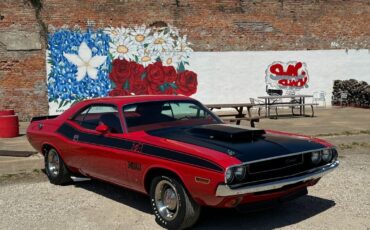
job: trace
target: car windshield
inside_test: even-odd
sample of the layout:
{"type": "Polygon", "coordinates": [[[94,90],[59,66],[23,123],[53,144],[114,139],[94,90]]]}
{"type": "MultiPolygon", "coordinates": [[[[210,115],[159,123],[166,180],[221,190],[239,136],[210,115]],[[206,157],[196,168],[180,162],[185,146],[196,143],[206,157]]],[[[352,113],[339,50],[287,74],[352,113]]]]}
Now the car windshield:
{"type": "Polygon", "coordinates": [[[129,132],[144,130],[144,131],[162,128],[181,126],[186,126],[221,123],[217,117],[198,103],[193,101],[157,101],[153,102],[147,102],[127,105],[123,107],[123,111],[127,127],[129,132]]]}

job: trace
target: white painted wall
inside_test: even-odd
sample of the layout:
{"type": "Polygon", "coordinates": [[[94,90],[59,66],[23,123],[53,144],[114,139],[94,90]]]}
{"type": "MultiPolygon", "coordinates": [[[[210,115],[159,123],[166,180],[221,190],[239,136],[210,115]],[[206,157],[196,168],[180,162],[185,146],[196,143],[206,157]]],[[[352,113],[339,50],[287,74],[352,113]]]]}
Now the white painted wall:
{"type": "Polygon", "coordinates": [[[282,51],[228,52],[196,52],[192,53],[190,63],[190,69],[198,74],[198,91],[193,97],[204,103],[228,103],[249,102],[249,97],[254,97],[267,95],[265,91],[265,73],[266,69],[272,62],[277,61],[287,62],[292,61],[297,61],[306,62],[309,76],[309,87],[301,90],[298,94],[312,94],[316,91],[325,91],[327,104],[330,105],[333,85],[333,81],[338,79],[343,80],[353,78],[353,79],[366,81],[370,84],[370,51],[366,50],[333,50],[318,50],[316,51],[282,51]]]}

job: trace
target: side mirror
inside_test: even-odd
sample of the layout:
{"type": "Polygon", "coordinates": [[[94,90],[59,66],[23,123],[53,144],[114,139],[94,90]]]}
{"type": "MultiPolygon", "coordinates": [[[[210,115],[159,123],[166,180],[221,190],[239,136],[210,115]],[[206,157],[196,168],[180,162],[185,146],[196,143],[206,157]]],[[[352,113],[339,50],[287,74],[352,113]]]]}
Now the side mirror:
{"type": "Polygon", "coordinates": [[[109,127],[104,124],[101,124],[97,126],[95,130],[100,133],[104,134],[108,132],[109,131],[109,127]]]}

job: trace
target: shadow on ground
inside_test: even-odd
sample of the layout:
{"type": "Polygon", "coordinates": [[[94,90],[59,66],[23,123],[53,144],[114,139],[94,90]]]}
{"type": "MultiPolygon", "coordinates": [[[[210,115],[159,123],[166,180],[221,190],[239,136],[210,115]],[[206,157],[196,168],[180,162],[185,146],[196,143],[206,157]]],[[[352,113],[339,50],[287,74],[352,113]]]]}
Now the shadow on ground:
{"type": "Polygon", "coordinates": [[[202,214],[201,218],[194,229],[200,230],[205,229],[226,229],[230,230],[235,229],[272,229],[279,228],[297,223],[304,220],[321,213],[334,206],[335,202],[334,201],[308,195],[307,195],[295,200],[284,203],[277,207],[270,209],[256,212],[246,213],[241,213],[233,209],[224,209],[204,208],[202,214]]]}
{"type": "MultiPolygon", "coordinates": [[[[308,195],[289,202],[284,203],[278,207],[262,211],[247,213],[243,213],[239,212],[234,209],[219,209],[207,207],[203,208],[201,217],[194,229],[202,230],[203,229],[272,229],[294,224],[323,212],[335,205],[334,201],[308,195]]],[[[88,190],[143,212],[151,214],[151,210],[149,198],[146,195],[103,182],[93,180],[91,181],[75,183],[74,186],[88,190]]]]}
{"type": "Polygon", "coordinates": [[[78,182],[72,184],[78,188],[82,188],[118,202],[143,212],[151,214],[152,212],[151,210],[149,197],[143,194],[111,184],[95,180],[90,180],[92,181],[78,182]]]}

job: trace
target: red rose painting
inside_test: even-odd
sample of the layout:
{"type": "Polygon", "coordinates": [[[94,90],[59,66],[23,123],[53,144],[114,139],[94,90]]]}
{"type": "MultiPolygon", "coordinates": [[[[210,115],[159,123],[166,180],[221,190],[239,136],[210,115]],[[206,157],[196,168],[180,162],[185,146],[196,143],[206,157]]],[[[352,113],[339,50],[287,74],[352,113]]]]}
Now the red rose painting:
{"type": "Polygon", "coordinates": [[[109,35],[110,39],[109,46],[109,56],[112,60],[111,64],[109,77],[111,81],[113,89],[121,89],[115,93],[120,92],[131,95],[142,95],[147,94],[162,95],[160,94],[174,95],[181,94],[189,96],[197,92],[197,74],[186,69],[189,64],[190,55],[193,51],[191,48],[186,35],[181,36],[176,28],[171,26],[167,27],[147,27],[144,25],[132,28],[114,27],[105,28],[104,32],[109,35]]]}
{"type": "Polygon", "coordinates": [[[112,90],[107,94],[110,96],[123,96],[130,95],[127,91],[123,89],[116,88],[112,90]]]}
{"type": "Polygon", "coordinates": [[[125,60],[115,59],[112,63],[112,70],[110,74],[109,73],[109,78],[114,82],[117,88],[122,88],[122,85],[129,79],[130,75],[130,62],[129,62],[125,60]]]}
{"type": "Polygon", "coordinates": [[[189,96],[193,94],[197,91],[197,84],[198,86],[197,78],[197,74],[191,71],[186,70],[177,74],[176,84],[178,88],[177,92],[184,95],[189,96]]]}
{"type": "Polygon", "coordinates": [[[109,96],[141,95],[162,95],[160,94],[175,95],[180,94],[189,96],[197,92],[197,74],[188,70],[184,70],[177,72],[173,66],[163,66],[162,62],[158,61],[145,67],[142,65],[133,61],[115,59],[112,63],[112,70],[109,76],[115,87],[112,91],[109,92],[109,96]]]}

